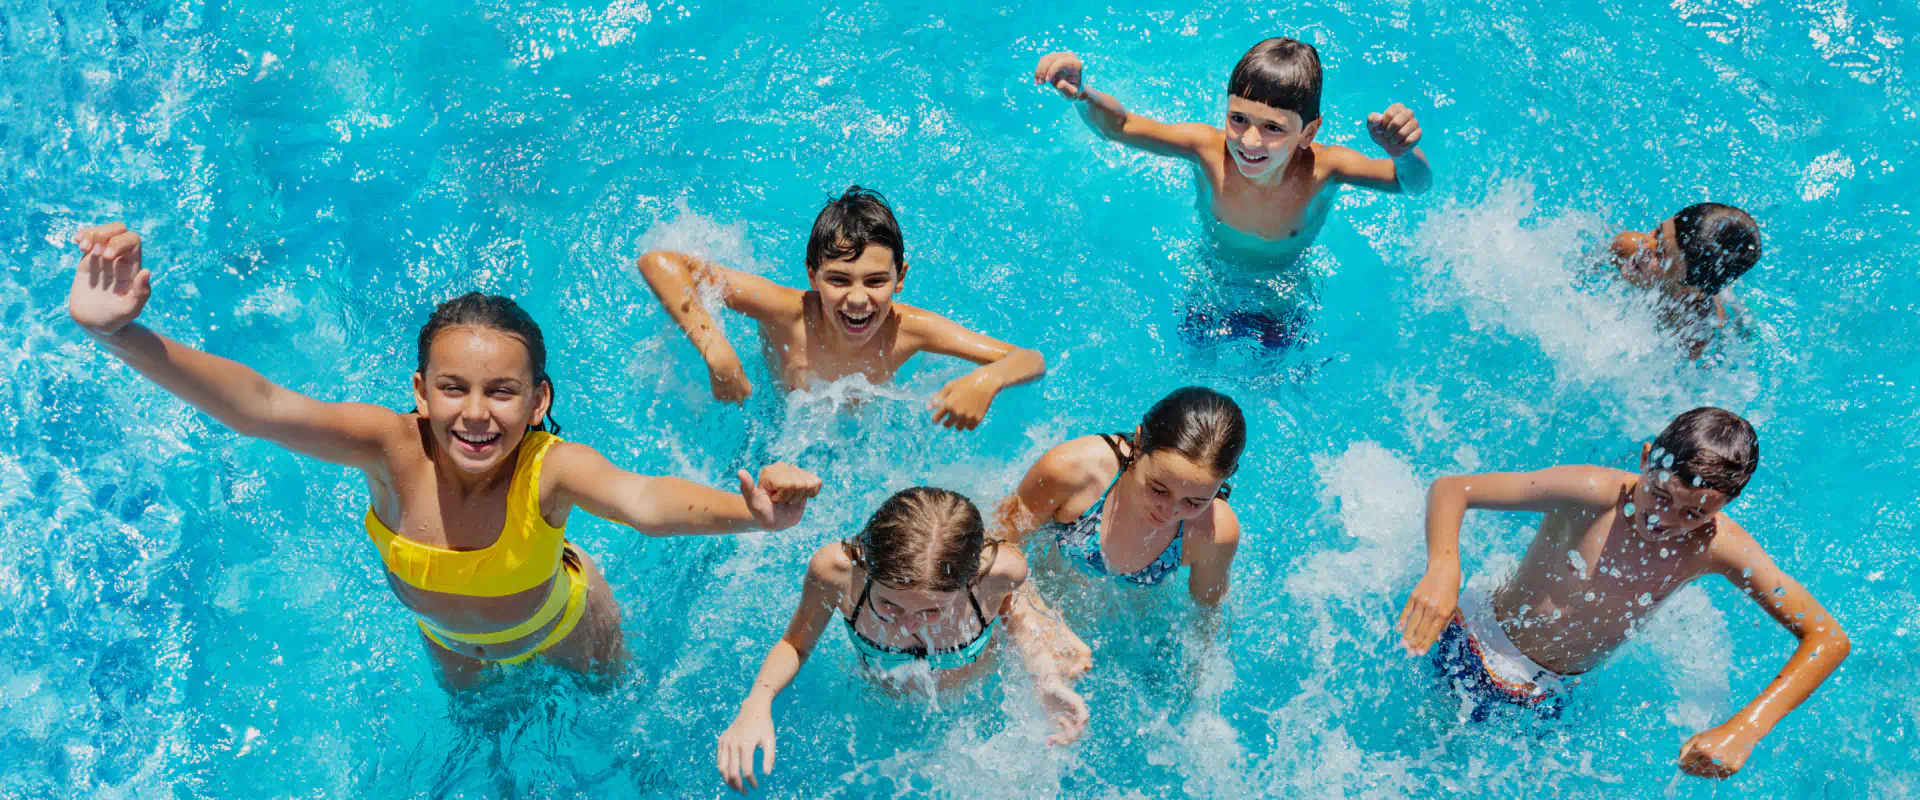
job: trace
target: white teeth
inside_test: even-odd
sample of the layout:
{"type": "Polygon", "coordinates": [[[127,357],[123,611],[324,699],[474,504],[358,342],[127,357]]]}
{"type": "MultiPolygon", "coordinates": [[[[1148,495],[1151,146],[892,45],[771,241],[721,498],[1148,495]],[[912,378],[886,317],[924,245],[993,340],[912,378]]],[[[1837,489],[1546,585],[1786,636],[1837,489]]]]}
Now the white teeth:
{"type": "Polygon", "coordinates": [[[496,432],[491,434],[483,435],[470,434],[455,430],[450,432],[454,437],[462,441],[470,444],[481,445],[490,443],[498,439],[500,434],[496,432]]]}

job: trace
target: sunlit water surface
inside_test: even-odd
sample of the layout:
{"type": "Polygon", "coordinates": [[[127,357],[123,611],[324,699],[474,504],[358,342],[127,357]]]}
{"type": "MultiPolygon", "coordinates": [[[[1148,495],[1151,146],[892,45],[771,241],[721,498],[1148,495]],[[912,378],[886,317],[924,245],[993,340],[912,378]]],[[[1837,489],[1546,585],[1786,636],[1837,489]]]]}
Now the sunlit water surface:
{"type": "MultiPolygon", "coordinates": [[[[1129,428],[1150,402],[1182,383],[1209,383],[1238,397],[1254,427],[1233,500],[1244,526],[1223,656],[1186,643],[1183,591],[1117,593],[1070,579],[1047,583],[1098,651],[1087,740],[1053,750],[1017,666],[961,697],[896,700],[868,688],[836,630],[774,710],[782,748],[769,796],[1885,796],[1919,792],[1914,473],[1920,466],[1920,289],[1914,286],[1915,10],[1893,4],[1698,2],[1543,11],[1537,3],[1295,3],[1283,7],[900,3],[831,6],[620,1],[527,10],[516,4],[5,2],[0,25],[0,651],[0,796],[717,795],[712,746],[791,611],[806,553],[855,529],[889,492],[927,482],[996,502],[1044,447],[1073,435],[1129,428]],[[568,533],[602,560],[637,658],[620,688],[597,695],[539,668],[457,702],[441,690],[358,525],[368,499],[355,475],[236,437],[115,365],[64,317],[71,229],[119,218],[145,232],[157,284],[152,325],[319,397],[408,406],[413,334],[433,303],[472,288],[515,295],[546,325],[566,430],[629,468],[727,485],[732,468],[787,457],[823,473],[830,488],[792,532],[703,540],[652,540],[578,514],[568,533]],[[1471,723],[1388,631],[1420,568],[1423,485],[1441,473],[1580,462],[1625,466],[1671,414],[1708,402],[1739,410],[1759,426],[1764,466],[1732,512],[1847,625],[1854,656],[1724,787],[1678,776],[1670,763],[1688,735],[1726,717],[1774,675],[1793,640],[1723,583],[1686,590],[1584,687],[1561,721],[1471,723]],[[1191,350],[1177,331],[1189,287],[1213,268],[1182,167],[1095,141],[1066,104],[1027,83],[1036,56],[1061,47],[1085,53],[1094,84],[1165,120],[1215,120],[1228,67],[1250,43],[1279,33],[1313,41],[1327,65],[1324,139],[1371,151],[1363,115],[1399,100],[1419,111],[1439,178],[1433,194],[1412,200],[1347,191],[1301,270],[1317,286],[1311,343],[1283,355],[1191,350]],[[924,424],[924,400],[962,367],[928,360],[891,388],[838,385],[783,403],[758,359],[749,368],[763,395],[743,408],[715,405],[696,359],[630,268],[642,248],[672,245],[796,283],[806,232],[821,201],[853,181],[888,192],[903,220],[913,269],[903,299],[1047,354],[1048,378],[1002,396],[979,432],[955,435],[924,424]],[[1596,245],[1703,198],[1740,204],[1763,222],[1767,256],[1738,287],[1754,332],[1704,369],[1676,365],[1643,304],[1581,277],[1596,245]]],[[[1487,515],[1466,526],[1468,572],[1486,582],[1513,566],[1531,520],[1487,515]]],[[[736,317],[727,328],[749,354],[751,330],[736,317]]]]}

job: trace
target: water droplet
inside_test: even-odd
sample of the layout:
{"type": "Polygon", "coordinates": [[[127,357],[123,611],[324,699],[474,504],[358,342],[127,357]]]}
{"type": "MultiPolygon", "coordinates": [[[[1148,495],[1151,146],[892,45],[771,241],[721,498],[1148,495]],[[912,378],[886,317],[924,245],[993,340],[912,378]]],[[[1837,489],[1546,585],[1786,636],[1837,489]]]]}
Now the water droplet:
{"type": "Polygon", "coordinates": [[[1587,601],[1594,601],[1596,596],[1594,592],[1586,592],[1583,598],[1587,601]]]}
{"type": "Polygon", "coordinates": [[[1741,575],[1744,578],[1750,578],[1754,571],[1750,568],[1746,568],[1742,570],[1741,575]]]}
{"type": "Polygon", "coordinates": [[[1702,486],[1703,482],[1702,478],[1698,476],[1694,476],[1691,481],[1691,485],[1696,488],[1702,486]]]}
{"type": "Polygon", "coordinates": [[[1649,605],[1654,601],[1650,593],[1642,593],[1638,598],[1638,603],[1642,606],[1649,605]]]}
{"type": "Polygon", "coordinates": [[[1666,453],[1660,462],[1662,466],[1669,469],[1673,466],[1675,461],[1673,453],[1666,453]]]}
{"type": "Polygon", "coordinates": [[[1671,551],[1664,547],[1659,550],[1660,557],[1665,558],[1669,557],[1671,551]]]}
{"type": "Polygon", "coordinates": [[[1589,577],[1588,566],[1585,560],[1577,550],[1567,550],[1568,560],[1578,575],[1583,579],[1589,577]]]}
{"type": "Polygon", "coordinates": [[[1648,525],[1657,525],[1661,518],[1659,514],[1649,514],[1648,518],[1648,525]]]}
{"type": "Polygon", "coordinates": [[[1636,506],[1631,502],[1626,502],[1623,507],[1623,514],[1628,517],[1634,516],[1636,512],[1636,506]]]}
{"type": "Polygon", "coordinates": [[[1651,458],[1656,464],[1666,455],[1666,451],[1662,448],[1656,447],[1651,450],[1651,458]]]}
{"type": "Polygon", "coordinates": [[[1662,484],[1670,481],[1672,477],[1670,471],[1663,470],[1657,474],[1658,479],[1662,484]]]}
{"type": "Polygon", "coordinates": [[[1772,591],[1773,596],[1778,597],[1784,597],[1785,593],[1784,587],[1775,587],[1772,591]]]}

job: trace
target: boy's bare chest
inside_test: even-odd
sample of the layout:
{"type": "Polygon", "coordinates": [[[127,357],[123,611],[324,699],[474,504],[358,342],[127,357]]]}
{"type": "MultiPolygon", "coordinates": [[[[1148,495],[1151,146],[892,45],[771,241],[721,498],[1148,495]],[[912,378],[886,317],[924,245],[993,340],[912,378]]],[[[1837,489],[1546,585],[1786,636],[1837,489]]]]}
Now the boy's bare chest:
{"type": "Polygon", "coordinates": [[[818,382],[832,382],[851,375],[863,375],[870,383],[879,384],[892,380],[904,359],[894,357],[899,348],[891,345],[897,337],[884,330],[865,346],[849,350],[840,350],[830,346],[802,323],[780,331],[763,330],[767,356],[788,389],[806,389],[818,382]]]}
{"type": "Polygon", "coordinates": [[[1692,536],[1669,540],[1649,540],[1639,535],[1630,520],[1621,519],[1617,511],[1609,511],[1590,520],[1569,520],[1565,560],[1557,570],[1564,593],[1579,599],[1606,600],[1608,605],[1655,605],[1700,574],[1708,543],[1707,537],[1692,536]]]}
{"type": "Polygon", "coordinates": [[[1213,220],[1241,233],[1273,244],[1304,237],[1309,238],[1318,230],[1317,222],[1324,209],[1319,201],[1324,181],[1318,180],[1309,172],[1298,177],[1290,176],[1277,187],[1261,187],[1226,171],[1234,169],[1231,164],[1208,165],[1205,170],[1202,203],[1213,220]]]}

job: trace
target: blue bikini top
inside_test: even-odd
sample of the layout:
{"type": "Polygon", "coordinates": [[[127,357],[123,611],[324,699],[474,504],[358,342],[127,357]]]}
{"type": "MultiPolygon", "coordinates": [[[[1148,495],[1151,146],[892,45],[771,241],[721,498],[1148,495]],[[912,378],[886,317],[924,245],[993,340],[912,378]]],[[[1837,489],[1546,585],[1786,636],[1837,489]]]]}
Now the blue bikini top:
{"type": "Polygon", "coordinates": [[[1105,500],[1133,460],[1120,449],[1121,436],[1101,433],[1101,439],[1113,450],[1121,465],[1113,480],[1098,500],[1071,523],[1050,523],[1049,527],[1055,532],[1059,549],[1067,559],[1083,572],[1093,577],[1120,580],[1138,585],[1151,586],[1159,584],[1180,568],[1183,548],[1184,520],[1180,523],[1173,538],[1157,558],[1139,571],[1131,573],[1114,573],[1109,569],[1101,552],[1100,530],[1105,500]]]}

